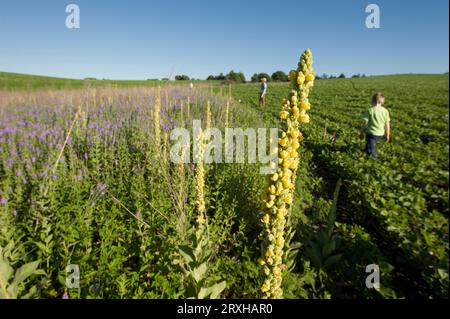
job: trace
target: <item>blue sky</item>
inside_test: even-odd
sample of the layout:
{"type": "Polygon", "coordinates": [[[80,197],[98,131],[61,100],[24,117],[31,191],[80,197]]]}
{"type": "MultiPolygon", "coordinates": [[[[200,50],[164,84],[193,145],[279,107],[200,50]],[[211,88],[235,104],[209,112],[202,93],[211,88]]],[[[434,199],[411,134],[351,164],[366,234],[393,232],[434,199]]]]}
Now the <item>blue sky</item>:
{"type": "Polygon", "coordinates": [[[320,74],[344,74],[442,73],[448,71],[449,44],[448,39],[448,0],[417,1],[397,0],[320,0],[314,1],[292,0],[223,0],[149,0],[145,1],[55,0],[24,1],[19,0],[1,0],[0,5],[0,70],[14,72],[77,78],[91,77],[117,79],[141,79],[166,77],[172,74],[185,74],[203,79],[208,75],[233,70],[244,72],[247,77],[256,72],[271,73],[279,69],[287,71],[296,66],[299,55],[308,47],[313,50],[316,71],[320,74]],[[367,29],[365,6],[371,3],[377,3],[381,10],[381,29],[367,29]],[[81,11],[81,29],[67,29],[65,6],[70,3],[78,4],[81,11]]]}

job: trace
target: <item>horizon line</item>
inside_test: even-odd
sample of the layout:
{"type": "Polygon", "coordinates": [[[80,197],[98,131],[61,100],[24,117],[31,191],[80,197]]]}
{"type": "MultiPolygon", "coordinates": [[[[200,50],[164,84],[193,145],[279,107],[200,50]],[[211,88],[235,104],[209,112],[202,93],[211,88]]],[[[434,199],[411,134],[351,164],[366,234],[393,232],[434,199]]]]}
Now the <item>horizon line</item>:
{"type": "MultiPolygon", "coordinates": [[[[52,78],[56,79],[69,80],[74,80],[81,81],[85,80],[100,81],[140,81],[163,80],[168,79],[168,81],[178,81],[176,80],[165,77],[157,78],[135,79],[124,79],[104,78],[100,78],[92,76],[87,76],[82,78],[66,77],[56,76],[45,74],[34,74],[0,70],[0,74],[13,74],[25,76],[31,76],[52,78]]],[[[444,75],[449,73],[449,71],[443,71],[445,72],[421,73],[416,73],[412,72],[406,73],[398,73],[376,74],[368,74],[362,73],[346,74],[343,71],[339,74],[329,74],[327,73],[315,74],[320,77],[321,77],[325,74],[329,77],[332,76],[338,77],[340,74],[344,74],[346,78],[350,78],[355,75],[365,75],[366,77],[383,76],[408,75],[444,75]]],[[[202,79],[194,77],[184,81],[206,81],[207,79],[202,79]]],[[[220,73],[226,75],[225,71],[220,73]]],[[[174,75],[178,75],[183,75],[182,73],[174,75]]],[[[252,82],[248,81],[246,78],[246,82],[252,82]]],[[[214,81],[213,79],[209,81],[214,81]]]]}

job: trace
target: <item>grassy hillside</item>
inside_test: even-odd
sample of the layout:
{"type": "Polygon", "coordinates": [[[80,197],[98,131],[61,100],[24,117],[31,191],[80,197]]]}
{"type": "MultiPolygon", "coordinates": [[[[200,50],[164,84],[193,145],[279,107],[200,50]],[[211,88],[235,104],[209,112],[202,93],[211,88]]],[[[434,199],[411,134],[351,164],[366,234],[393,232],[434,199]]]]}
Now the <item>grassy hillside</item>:
{"type": "MultiPolygon", "coordinates": [[[[74,79],[40,76],[14,73],[4,72],[0,72],[0,90],[26,90],[49,89],[75,89],[102,86],[117,86],[121,87],[146,86],[173,84],[179,84],[186,83],[186,81],[172,81],[150,80],[116,80],[74,79]]],[[[199,81],[193,81],[195,83],[199,81]]],[[[201,82],[207,82],[205,81],[200,81],[201,82]]]]}

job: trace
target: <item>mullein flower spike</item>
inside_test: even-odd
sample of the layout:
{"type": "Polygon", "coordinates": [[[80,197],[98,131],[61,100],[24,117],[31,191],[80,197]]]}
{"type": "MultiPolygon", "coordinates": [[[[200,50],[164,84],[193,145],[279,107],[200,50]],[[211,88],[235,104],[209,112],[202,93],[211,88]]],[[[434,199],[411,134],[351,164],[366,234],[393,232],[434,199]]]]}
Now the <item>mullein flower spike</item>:
{"type": "Polygon", "coordinates": [[[310,90],[313,86],[315,77],[312,66],[313,61],[311,52],[308,48],[301,56],[297,70],[293,70],[288,74],[293,88],[290,93],[289,98],[282,101],[279,115],[281,123],[281,130],[278,143],[278,168],[276,172],[268,176],[266,189],[263,195],[263,202],[261,216],[263,248],[262,255],[257,262],[262,268],[264,275],[264,281],[260,289],[264,298],[283,298],[283,292],[281,285],[282,281],[282,273],[285,268],[283,261],[283,256],[285,240],[285,227],[292,208],[294,197],[297,167],[299,163],[298,149],[303,136],[299,129],[300,125],[309,123],[310,119],[307,112],[311,107],[308,97],[310,90]]]}
{"type": "Polygon", "coordinates": [[[196,166],[196,172],[195,176],[197,195],[197,222],[199,226],[203,225],[205,221],[205,196],[204,192],[205,184],[205,171],[203,158],[204,158],[205,149],[204,132],[200,129],[197,137],[197,142],[199,146],[198,152],[197,157],[198,155],[198,162],[196,166]]]}
{"type": "Polygon", "coordinates": [[[225,125],[224,123],[225,128],[228,128],[229,126],[229,110],[230,104],[229,106],[229,101],[226,102],[225,111],[225,125]]]}
{"type": "Polygon", "coordinates": [[[206,122],[206,129],[212,128],[211,127],[212,120],[211,105],[210,101],[207,101],[207,106],[206,117],[207,115],[206,122]]]}
{"type": "Polygon", "coordinates": [[[154,104],[153,116],[154,120],[155,139],[157,148],[159,149],[161,145],[161,136],[160,121],[161,101],[161,94],[160,87],[157,88],[157,93],[156,98],[154,104]]]}

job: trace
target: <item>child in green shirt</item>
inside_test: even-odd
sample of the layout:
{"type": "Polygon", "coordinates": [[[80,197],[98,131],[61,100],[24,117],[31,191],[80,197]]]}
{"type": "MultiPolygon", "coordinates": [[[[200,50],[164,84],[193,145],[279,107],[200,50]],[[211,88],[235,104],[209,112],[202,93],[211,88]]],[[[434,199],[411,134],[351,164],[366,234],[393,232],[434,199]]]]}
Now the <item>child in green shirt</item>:
{"type": "Polygon", "coordinates": [[[390,138],[390,118],[389,111],[385,108],[383,106],[385,99],[384,95],[381,93],[376,93],[372,98],[372,107],[368,111],[364,113],[363,118],[364,121],[361,127],[360,132],[360,137],[364,136],[363,135],[364,129],[366,130],[366,145],[364,151],[367,155],[371,155],[375,161],[377,160],[376,145],[381,138],[385,137],[386,141],[389,142],[390,138]]]}

